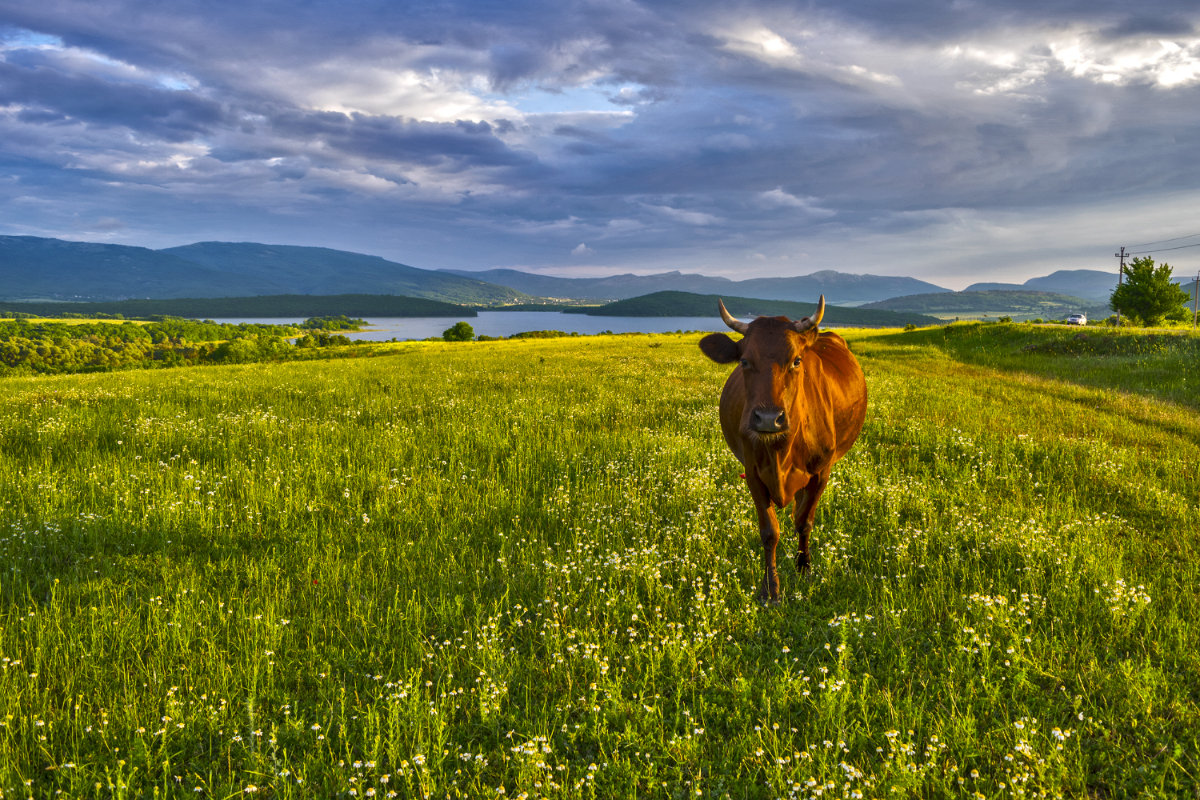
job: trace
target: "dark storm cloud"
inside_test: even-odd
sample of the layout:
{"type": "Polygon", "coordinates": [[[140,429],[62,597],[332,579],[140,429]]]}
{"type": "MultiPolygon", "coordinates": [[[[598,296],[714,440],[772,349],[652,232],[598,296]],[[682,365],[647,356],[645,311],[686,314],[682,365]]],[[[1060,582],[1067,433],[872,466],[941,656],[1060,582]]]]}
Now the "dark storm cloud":
{"type": "Polygon", "coordinates": [[[488,167],[503,166],[534,166],[532,159],[510,149],[494,135],[493,126],[486,122],[458,121],[451,123],[426,123],[402,119],[372,117],[367,115],[327,112],[315,114],[287,113],[272,119],[272,129],[284,138],[322,142],[343,153],[407,163],[439,163],[447,161],[460,161],[467,165],[488,167]]]}
{"type": "Polygon", "coordinates": [[[1123,0],[1006,0],[999,2],[984,0],[910,0],[906,3],[887,0],[869,0],[851,3],[821,3],[799,6],[786,0],[756,6],[765,8],[778,17],[818,13],[841,19],[872,30],[886,37],[910,40],[955,40],[968,33],[991,30],[1000,25],[1023,25],[1031,21],[1054,26],[1087,21],[1115,29],[1128,26],[1131,31],[1143,25],[1142,32],[1183,32],[1184,20],[1196,13],[1195,5],[1188,0],[1167,0],[1160,2],[1134,4],[1123,0]]]}
{"type": "Polygon", "coordinates": [[[183,141],[204,133],[222,122],[223,112],[220,104],[187,93],[128,83],[117,84],[85,75],[64,73],[37,57],[0,62],[0,104],[25,106],[22,119],[31,123],[37,114],[47,120],[76,120],[95,125],[128,127],[173,141],[183,141]]]}
{"type": "Polygon", "coordinates": [[[1101,30],[1103,36],[1113,39],[1120,39],[1137,36],[1149,35],[1169,37],[1190,36],[1196,34],[1196,24],[1183,18],[1172,16],[1143,16],[1139,15],[1128,16],[1112,26],[1101,30]]]}

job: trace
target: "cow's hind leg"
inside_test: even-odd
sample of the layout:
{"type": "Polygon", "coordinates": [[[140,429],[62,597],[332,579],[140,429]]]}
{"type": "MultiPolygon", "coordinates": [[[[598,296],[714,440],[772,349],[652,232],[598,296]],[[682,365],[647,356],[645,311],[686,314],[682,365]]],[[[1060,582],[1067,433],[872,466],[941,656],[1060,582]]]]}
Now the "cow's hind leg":
{"type": "Polygon", "coordinates": [[[809,548],[810,536],[813,526],[818,503],[828,482],[828,476],[815,475],[803,491],[797,495],[793,512],[793,521],[798,540],[796,560],[797,571],[801,574],[807,574],[811,568],[811,560],[809,548]]]}

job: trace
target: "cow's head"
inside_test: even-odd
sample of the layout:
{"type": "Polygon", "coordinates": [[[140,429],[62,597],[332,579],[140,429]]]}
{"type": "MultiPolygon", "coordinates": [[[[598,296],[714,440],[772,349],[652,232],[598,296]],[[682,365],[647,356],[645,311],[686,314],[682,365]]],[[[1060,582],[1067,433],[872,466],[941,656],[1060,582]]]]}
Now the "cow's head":
{"type": "Polygon", "coordinates": [[[802,388],[805,368],[805,353],[818,338],[817,328],[823,317],[826,302],[822,294],[815,314],[794,322],[785,317],[760,317],[749,323],[735,319],[719,300],[719,310],[722,318],[729,327],[744,336],[737,342],[724,334],[710,334],[701,340],[700,347],[707,356],[718,363],[737,363],[745,388],[746,403],[741,425],[744,435],[766,441],[785,440],[794,425],[801,421],[789,419],[789,413],[797,409],[796,400],[802,388]]]}

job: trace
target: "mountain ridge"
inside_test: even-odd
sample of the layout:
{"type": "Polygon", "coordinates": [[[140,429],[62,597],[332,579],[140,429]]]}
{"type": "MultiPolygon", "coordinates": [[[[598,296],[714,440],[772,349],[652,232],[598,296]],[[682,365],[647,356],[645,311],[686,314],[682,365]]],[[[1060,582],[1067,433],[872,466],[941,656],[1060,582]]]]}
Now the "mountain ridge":
{"type": "Polygon", "coordinates": [[[358,294],[402,295],[444,302],[492,304],[514,302],[529,298],[510,288],[414,267],[378,257],[325,248],[253,243],[205,242],[159,250],[139,247],[21,236],[0,236],[0,299],[101,302],[140,299],[203,298],[304,294],[321,295],[358,294]]]}
{"type": "MultiPolygon", "coordinates": [[[[816,309],[813,303],[732,296],[707,295],[678,291],[664,291],[618,301],[596,308],[571,309],[572,313],[581,313],[593,316],[676,317],[717,316],[719,298],[731,314],[748,318],[764,315],[782,315],[797,319],[813,314],[816,309]]],[[[917,313],[870,309],[866,307],[845,307],[826,304],[823,324],[841,326],[897,327],[908,324],[923,325],[939,324],[940,320],[932,316],[917,313]]]]}
{"type": "Polygon", "coordinates": [[[1069,295],[1087,300],[1107,302],[1116,286],[1116,274],[1097,270],[1080,269],[1078,270],[1058,270],[1048,275],[1031,278],[1021,284],[985,282],[972,284],[963,291],[1041,291],[1069,295]]]}
{"type": "Polygon", "coordinates": [[[254,243],[199,242],[162,251],[213,269],[235,270],[244,276],[272,286],[269,294],[382,294],[406,296],[460,303],[513,301],[523,299],[523,294],[473,278],[449,277],[435,270],[427,270],[373,256],[328,248],[254,243]]]}
{"type": "Polygon", "coordinates": [[[643,275],[630,273],[594,278],[569,278],[541,275],[509,269],[475,271],[443,270],[456,275],[471,276],[536,296],[606,302],[622,300],[662,291],[681,291],[696,294],[732,294],[770,300],[813,302],[823,293],[830,303],[863,303],[905,294],[946,292],[950,290],[919,279],[903,276],[883,276],[822,270],[807,275],[770,278],[752,278],[738,281],[723,277],[673,271],[643,275]]]}
{"type": "MultiPolygon", "coordinates": [[[[11,301],[108,301],[152,299],[304,295],[370,294],[403,296],[482,307],[503,306],[543,298],[589,302],[611,302],[666,291],[746,297],[775,301],[814,302],[822,294],[831,305],[855,306],[910,296],[955,294],[948,289],[913,277],[846,273],[825,269],[807,275],[737,280],[674,270],[648,275],[626,274],[591,278],[547,276],[510,269],[471,270],[419,268],[375,256],[321,247],[209,241],[161,249],[25,236],[0,236],[0,299],[11,301]]],[[[1113,276],[1099,270],[1061,270],[1017,284],[973,284],[968,290],[1030,291],[1033,286],[1095,303],[1105,302],[1113,287],[1113,276]]],[[[990,299],[994,306],[1004,299],[998,295],[990,299]]]]}

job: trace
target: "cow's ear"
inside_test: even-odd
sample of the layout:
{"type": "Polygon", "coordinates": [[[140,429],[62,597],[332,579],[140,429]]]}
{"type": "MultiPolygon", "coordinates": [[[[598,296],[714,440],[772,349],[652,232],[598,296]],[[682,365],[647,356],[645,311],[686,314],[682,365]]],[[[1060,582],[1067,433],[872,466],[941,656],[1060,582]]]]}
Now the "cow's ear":
{"type": "Polygon", "coordinates": [[[704,354],[717,363],[730,363],[739,359],[741,355],[740,345],[725,334],[715,333],[705,336],[699,343],[700,348],[704,354]]]}
{"type": "Polygon", "coordinates": [[[811,347],[815,345],[820,335],[820,331],[815,327],[813,327],[800,334],[801,339],[803,342],[805,347],[811,347]]]}

